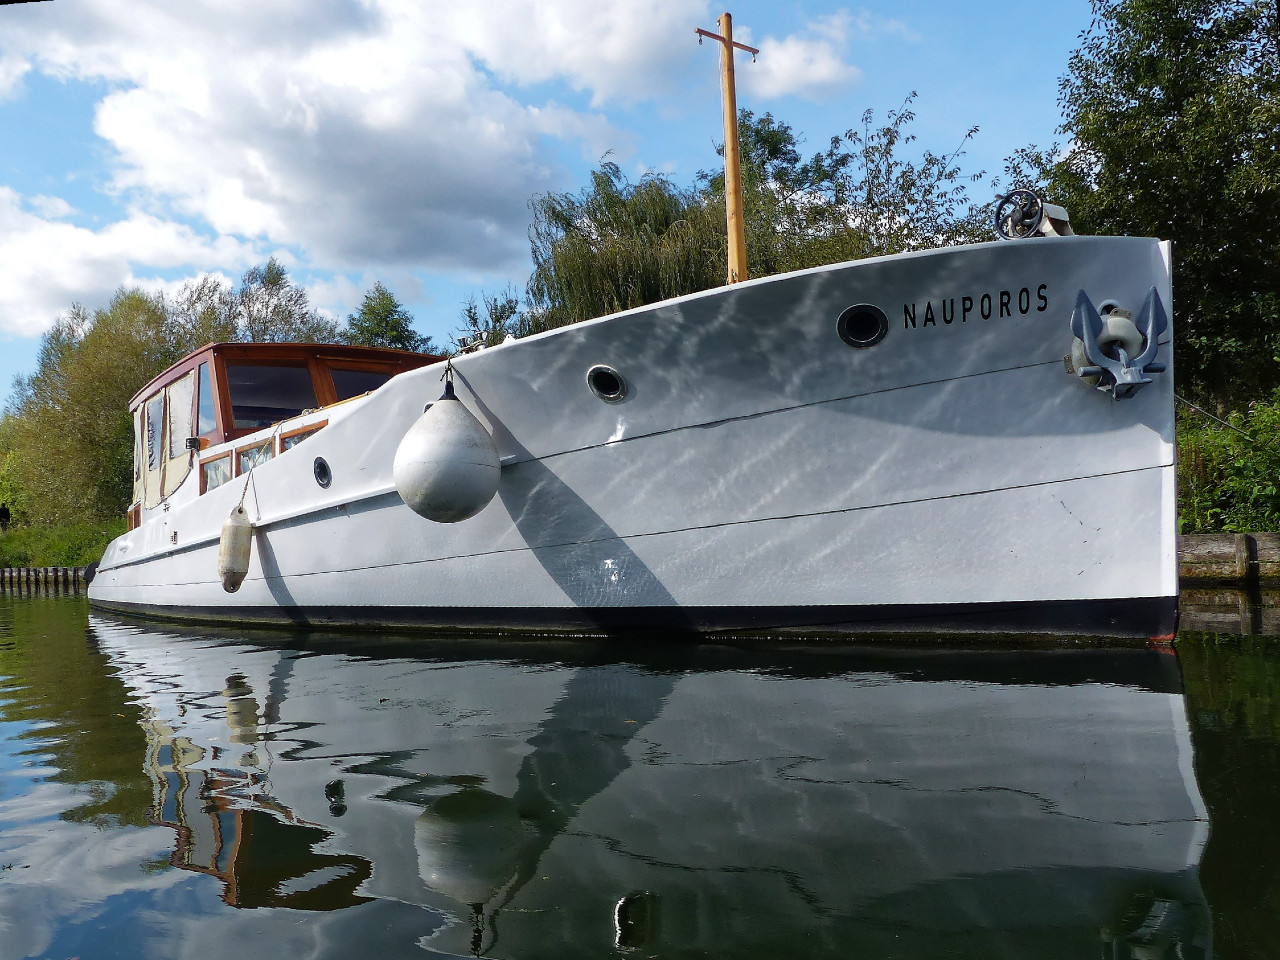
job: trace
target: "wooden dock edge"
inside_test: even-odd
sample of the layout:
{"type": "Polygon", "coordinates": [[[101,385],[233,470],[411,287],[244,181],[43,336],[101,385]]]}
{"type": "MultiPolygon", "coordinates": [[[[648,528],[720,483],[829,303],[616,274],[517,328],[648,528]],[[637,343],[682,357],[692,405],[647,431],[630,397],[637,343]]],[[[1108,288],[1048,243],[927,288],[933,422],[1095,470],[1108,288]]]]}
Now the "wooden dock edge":
{"type": "Polygon", "coordinates": [[[1244,589],[1269,584],[1280,584],[1280,533],[1211,533],[1178,536],[1178,559],[1180,583],[1184,586],[1232,586],[1244,589]]]}
{"type": "Polygon", "coordinates": [[[72,567],[48,567],[0,568],[0,594],[48,594],[79,593],[86,589],[90,578],[88,566],[72,567]]]}

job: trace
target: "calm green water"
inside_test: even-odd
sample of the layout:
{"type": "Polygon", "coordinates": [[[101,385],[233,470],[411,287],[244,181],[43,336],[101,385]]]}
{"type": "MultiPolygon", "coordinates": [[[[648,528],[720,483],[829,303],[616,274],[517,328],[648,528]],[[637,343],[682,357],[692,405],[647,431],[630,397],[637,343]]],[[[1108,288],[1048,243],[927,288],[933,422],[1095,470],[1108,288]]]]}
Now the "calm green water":
{"type": "Polygon", "coordinates": [[[90,617],[81,599],[0,599],[0,957],[661,957],[1254,958],[1280,955],[1280,640],[1182,636],[1177,655],[1153,650],[739,650],[708,646],[432,642],[331,635],[181,633],[90,617]]]}

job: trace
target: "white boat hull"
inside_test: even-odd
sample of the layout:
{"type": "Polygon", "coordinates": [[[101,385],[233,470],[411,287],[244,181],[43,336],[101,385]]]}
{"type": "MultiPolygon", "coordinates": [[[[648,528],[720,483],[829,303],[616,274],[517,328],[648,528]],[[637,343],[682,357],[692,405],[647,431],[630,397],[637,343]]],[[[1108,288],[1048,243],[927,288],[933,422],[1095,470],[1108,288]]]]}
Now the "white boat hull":
{"type": "Polygon", "coordinates": [[[492,433],[503,462],[497,497],[472,520],[440,525],[413,514],[396,493],[390,470],[399,440],[440,388],[440,365],[402,374],[365,399],[331,408],[328,426],[292,450],[203,496],[195,496],[195,476],[107,551],[89,591],[97,608],[181,618],[271,622],[616,631],[620,629],[857,631],[872,628],[1158,636],[1173,632],[1177,595],[1172,360],[1168,333],[1158,354],[1167,369],[1133,397],[1118,401],[1063,370],[1077,293],[1136,309],[1151,288],[1171,305],[1167,245],[1123,238],[1069,238],[967,247],[849,264],[751,282],[549,332],[455,360],[458,396],[492,433]],[[223,590],[216,565],[220,525],[241,497],[256,528],[248,575],[237,593],[223,590]],[[873,348],[853,349],[837,336],[836,319],[855,302],[878,305],[889,318],[889,334],[873,348]],[[622,403],[604,403],[587,387],[586,371],[601,362],[619,370],[629,389],[622,403]],[[313,478],[314,458],[325,458],[334,480],[324,489],[313,478]]]}

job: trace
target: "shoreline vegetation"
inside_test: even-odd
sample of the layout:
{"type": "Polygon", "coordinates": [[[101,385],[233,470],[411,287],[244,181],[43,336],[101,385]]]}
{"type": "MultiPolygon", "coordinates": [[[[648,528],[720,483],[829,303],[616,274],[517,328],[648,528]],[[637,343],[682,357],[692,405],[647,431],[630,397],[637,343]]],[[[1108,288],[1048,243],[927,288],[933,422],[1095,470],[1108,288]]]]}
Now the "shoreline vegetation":
{"type": "MultiPolygon", "coordinates": [[[[1000,176],[962,172],[964,148],[979,131],[971,128],[952,151],[939,154],[915,144],[913,93],[880,121],[869,110],[806,159],[803,138],[773,115],[740,111],[739,129],[748,275],[756,277],[868,257],[993,239],[994,197],[1026,185],[1068,210],[1076,233],[1159,237],[1173,242],[1178,409],[1179,533],[1280,531],[1280,271],[1280,187],[1280,9],[1273,0],[1091,0],[1093,18],[1059,83],[1060,132],[1070,147],[1012,144],[1000,176]]],[[[525,288],[473,294],[462,306],[452,344],[440,346],[415,331],[412,317],[385,285],[376,282],[346,322],[320,314],[275,257],[247,271],[237,285],[207,274],[170,295],[122,287],[103,308],[73,304],[44,335],[35,373],[17,379],[0,420],[0,498],[14,519],[0,539],[0,566],[77,565],[94,560],[122,526],[132,496],[133,440],[128,398],[165,367],[210,341],[342,342],[447,354],[474,343],[491,344],[724,284],[726,254],[724,174],[703,171],[684,186],[653,172],[631,182],[607,154],[580,192],[539,194],[530,200],[532,271],[525,288]]]]}
{"type": "Polygon", "coordinates": [[[38,567],[82,567],[98,561],[111,540],[125,532],[125,521],[123,517],[117,520],[102,522],[82,522],[56,525],[34,524],[11,526],[0,535],[0,569],[38,567]]]}

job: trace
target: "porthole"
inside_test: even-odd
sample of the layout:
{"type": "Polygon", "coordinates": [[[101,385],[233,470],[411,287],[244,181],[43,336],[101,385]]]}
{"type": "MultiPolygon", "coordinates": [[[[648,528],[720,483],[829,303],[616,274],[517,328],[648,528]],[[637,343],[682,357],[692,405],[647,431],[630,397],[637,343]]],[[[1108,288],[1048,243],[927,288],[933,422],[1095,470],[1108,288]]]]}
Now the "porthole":
{"type": "Polygon", "coordinates": [[[884,312],[878,307],[868,304],[858,304],[849,307],[842,312],[837,322],[837,333],[846,344],[856,348],[867,348],[878,344],[888,333],[888,319],[884,312]]]}
{"type": "Polygon", "coordinates": [[[627,384],[621,374],[615,369],[603,364],[591,367],[587,374],[587,383],[594,394],[604,402],[615,403],[622,401],[627,396],[627,384]]]}
{"type": "Polygon", "coordinates": [[[318,485],[322,488],[327,488],[331,485],[332,477],[331,470],[326,460],[321,457],[316,457],[313,463],[313,471],[314,477],[318,485]]]}

